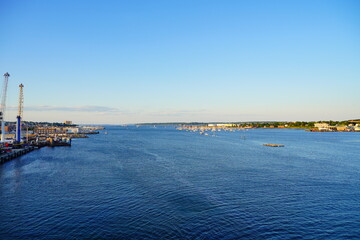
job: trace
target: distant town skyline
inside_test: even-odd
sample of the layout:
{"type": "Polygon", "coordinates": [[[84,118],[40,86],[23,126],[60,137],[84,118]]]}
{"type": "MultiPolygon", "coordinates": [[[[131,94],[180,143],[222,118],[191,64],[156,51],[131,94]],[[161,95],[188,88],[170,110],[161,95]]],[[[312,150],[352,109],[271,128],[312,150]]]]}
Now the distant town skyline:
{"type": "Polygon", "coordinates": [[[344,120],[360,118],[359,102],[360,98],[360,2],[355,0],[303,1],[221,1],[203,0],[193,1],[167,0],[145,1],[48,1],[44,0],[28,1],[0,1],[0,30],[3,34],[0,40],[0,73],[10,72],[5,120],[15,121],[18,97],[18,84],[24,83],[24,121],[61,121],[70,120],[75,123],[96,124],[114,124],[156,122],[183,122],[290,121],[344,120]]]}

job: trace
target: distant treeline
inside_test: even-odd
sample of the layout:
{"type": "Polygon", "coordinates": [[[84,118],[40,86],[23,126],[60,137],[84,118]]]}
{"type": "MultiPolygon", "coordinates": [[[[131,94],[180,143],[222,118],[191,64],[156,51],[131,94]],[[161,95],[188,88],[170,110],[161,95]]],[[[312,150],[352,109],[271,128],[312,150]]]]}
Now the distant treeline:
{"type": "MultiPolygon", "coordinates": [[[[271,128],[283,128],[281,127],[288,128],[302,128],[309,129],[314,128],[315,123],[327,123],[332,126],[338,125],[339,126],[346,126],[353,122],[350,121],[360,121],[360,119],[353,119],[355,120],[335,121],[308,121],[310,122],[304,121],[289,122],[277,121],[269,121],[259,122],[261,121],[253,122],[228,122],[225,124],[230,124],[226,127],[243,127],[264,128],[264,127],[271,128]]],[[[223,124],[223,122],[171,122],[167,123],[146,123],[136,124],[139,125],[190,125],[194,126],[198,125],[219,124],[223,124]]]]}
{"type": "Polygon", "coordinates": [[[263,127],[272,128],[280,128],[278,127],[285,128],[296,128],[309,129],[314,128],[315,123],[327,123],[332,126],[345,126],[349,125],[352,121],[358,121],[356,120],[337,121],[333,121],[332,120],[328,121],[312,121],[308,122],[306,121],[286,122],[250,122],[234,123],[232,127],[246,127],[246,126],[258,128],[265,128],[263,127]]]}

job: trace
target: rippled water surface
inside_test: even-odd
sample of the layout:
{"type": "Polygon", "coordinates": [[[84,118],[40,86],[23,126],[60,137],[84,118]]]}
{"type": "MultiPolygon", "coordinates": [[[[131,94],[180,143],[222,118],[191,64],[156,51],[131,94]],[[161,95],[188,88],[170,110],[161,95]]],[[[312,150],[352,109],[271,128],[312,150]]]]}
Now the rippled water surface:
{"type": "Polygon", "coordinates": [[[300,130],[277,130],[263,129],[235,132],[216,132],[216,137],[176,130],[172,127],[147,127],[108,127],[107,134],[94,135],[87,139],[74,139],[72,148],[43,148],[0,166],[0,239],[219,239],[360,239],[360,133],[313,133],[300,130]],[[263,143],[286,144],[284,148],[262,147],[263,143]]]}

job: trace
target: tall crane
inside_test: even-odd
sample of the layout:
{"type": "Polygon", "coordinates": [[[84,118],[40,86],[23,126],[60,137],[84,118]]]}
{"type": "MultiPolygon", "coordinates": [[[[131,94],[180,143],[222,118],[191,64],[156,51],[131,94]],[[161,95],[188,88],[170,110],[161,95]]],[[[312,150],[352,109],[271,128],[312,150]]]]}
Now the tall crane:
{"type": "Polygon", "coordinates": [[[17,117],[16,134],[16,140],[17,142],[21,142],[21,121],[23,113],[23,104],[24,100],[23,95],[23,89],[24,85],[22,84],[20,84],[19,87],[19,96],[18,113],[17,117]]]}
{"type": "Polygon", "coordinates": [[[0,112],[1,130],[1,142],[5,142],[5,123],[4,118],[6,107],[6,97],[7,93],[8,79],[10,75],[7,71],[4,75],[4,82],[2,92],[1,103],[0,108],[0,112]]]}

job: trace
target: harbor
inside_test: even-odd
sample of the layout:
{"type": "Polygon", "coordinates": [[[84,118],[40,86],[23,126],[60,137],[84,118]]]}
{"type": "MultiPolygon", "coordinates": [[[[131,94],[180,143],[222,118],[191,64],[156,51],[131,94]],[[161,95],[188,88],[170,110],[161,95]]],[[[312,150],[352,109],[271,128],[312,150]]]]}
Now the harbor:
{"type": "Polygon", "coordinates": [[[105,129],[102,127],[86,127],[84,128],[76,126],[76,129],[82,133],[77,133],[67,132],[64,128],[60,127],[56,128],[52,127],[47,127],[44,126],[40,127],[35,127],[33,131],[24,135],[21,139],[21,141],[16,141],[14,138],[14,134],[5,134],[5,142],[1,143],[0,152],[0,164],[4,163],[13,159],[24,155],[34,150],[39,149],[43,147],[71,147],[72,143],[72,139],[77,138],[89,138],[88,135],[99,134],[99,129],[105,129]],[[47,130],[45,132],[39,133],[39,128],[42,131],[47,130]]]}
{"type": "Polygon", "coordinates": [[[4,78],[1,99],[0,111],[1,131],[0,154],[0,162],[1,164],[26,154],[36,149],[44,147],[71,147],[73,137],[74,138],[88,138],[88,135],[99,134],[99,130],[104,129],[104,127],[92,126],[79,126],[68,120],[61,123],[37,122],[23,121],[24,101],[24,85],[19,83],[19,89],[17,114],[15,122],[5,121],[7,91],[10,75],[7,71],[4,75],[4,78]]]}
{"type": "MultiPolygon", "coordinates": [[[[276,212],[279,208],[299,210],[297,218],[291,218],[287,225],[301,234],[300,228],[317,220],[320,213],[324,224],[318,226],[319,231],[310,232],[318,239],[322,238],[321,232],[329,231],[327,237],[341,239],[341,235],[330,231],[341,224],[346,232],[354,235],[359,232],[360,214],[354,209],[360,197],[358,171],[360,167],[359,138],[357,133],[313,134],[305,131],[288,129],[276,130],[257,129],[248,133],[246,141],[239,139],[240,132],[221,131],[214,137],[179,131],[172,127],[132,126],[109,126],[97,135],[89,135],[88,139],[73,139],[72,147],[44,147],[8,161],[0,166],[1,199],[5,201],[2,205],[0,239],[34,239],[51,238],[48,234],[49,226],[59,226],[51,230],[51,234],[61,239],[100,239],[105,236],[109,239],[119,239],[118,235],[128,237],[136,231],[137,235],[133,239],[163,239],[156,233],[165,232],[175,237],[167,239],[201,239],[196,235],[198,228],[192,222],[198,222],[217,230],[212,239],[224,239],[223,236],[245,231],[256,236],[263,229],[261,224],[248,228],[242,224],[259,221],[267,226],[274,234],[278,234],[279,219],[289,219],[289,211],[276,212]],[[182,225],[173,219],[184,219],[188,224],[189,231],[177,231],[182,225]],[[14,238],[7,232],[15,226],[19,238],[14,238]],[[286,147],[266,147],[263,143],[284,144],[286,147]],[[327,206],[341,206],[342,212],[335,212],[327,206]],[[263,208],[271,213],[257,212],[263,208]],[[251,209],[252,214],[243,214],[251,209]],[[343,214],[350,217],[342,218],[343,214]]],[[[247,238],[239,234],[233,239],[247,238]]],[[[287,238],[286,228],[282,234],[287,238]]]]}
{"type": "Polygon", "coordinates": [[[2,34],[0,50],[0,240],[215,240],[360,239],[360,114],[359,110],[360,93],[360,0],[302,1],[267,0],[247,1],[190,1],[144,1],[70,1],[22,1],[0,0],[0,26],[2,34]]]}

